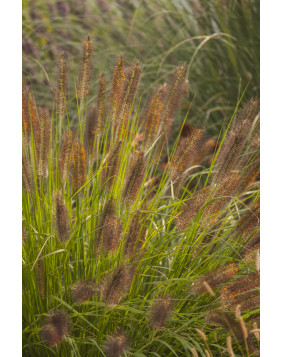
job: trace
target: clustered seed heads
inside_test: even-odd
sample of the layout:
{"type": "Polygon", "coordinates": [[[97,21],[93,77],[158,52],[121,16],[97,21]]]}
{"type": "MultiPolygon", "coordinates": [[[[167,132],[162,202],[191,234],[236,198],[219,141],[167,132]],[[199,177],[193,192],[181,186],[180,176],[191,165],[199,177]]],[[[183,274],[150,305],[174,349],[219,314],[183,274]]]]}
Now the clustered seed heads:
{"type": "Polygon", "coordinates": [[[49,314],[46,320],[46,323],[41,330],[41,335],[42,337],[48,345],[52,346],[56,346],[57,344],[61,343],[64,338],[69,334],[70,321],[67,315],[62,311],[59,310],[55,312],[50,314],[49,314]]]}
{"type": "Polygon", "coordinates": [[[56,96],[57,112],[59,117],[63,117],[65,113],[65,105],[67,98],[67,65],[65,57],[64,50],[61,54],[58,64],[57,73],[57,79],[56,96]]]}
{"type": "Polygon", "coordinates": [[[169,170],[169,174],[172,180],[176,180],[179,175],[184,171],[189,160],[195,152],[198,144],[202,138],[203,134],[203,129],[193,129],[190,135],[181,139],[178,145],[175,153],[170,163],[169,170]]]}
{"type": "Polygon", "coordinates": [[[153,328],[158,330],[163,328],[165,325],[168,319],[173,308],[173,304],[172,299],[171,297],[162,297],[164,298],[159,298],[155,300],[151,308],[149,317],[150,323],[153,328]]]}
{"type": "Polygon", "coordinates": [[[54,197],[55,201],[55,212],[56,228],[58,237],[61,242],[64,243],[69,239],[69,225],[68,212],[61,193],[57,192],[54,197]]]}
{"type": "Polygon", "coordinates": [[[91,59],[93,51],[93,46],[89,36],[88,35],[88,39],[83,42],[83,51],[81,67],[79,77],[77,93],[79,98],[84,98],[88,95],[89,89],[91,77],[92,66],[91,59]]]}
{"type": "Polygon", "coordinates": [[[73,285],[72,290],[72,297],[74,301],[78,304],[80,304],[91,299],[92,296],[97,292],[97,288],[95,286],[94,282],[90,280],[86,281],[80,281],[73,285]]]}
{"type": "Polygon", "coordinates": [[[194,283],[193,284],[191,288],[192,292],[194,295],[198,295],[203,293],[207,290],[205,285],[204,284],[205,281],[210,287],[210,288],[214,288],[216,287],[222,283],[228,280],[235,274],[238,272],[238,265],[235,263],[233,263],[228,265],[221,267],[205,276],[199,281],[194,283]]]}
{"type": "Polygon", "coordinates": [[[117,332],[112,336],[108,336],[108,337],[105,343],[104,350],[105,353],[107,357],[122,357],[125,352],[128,345],[128,342],[126,336],[123,332],[117,332]]]}

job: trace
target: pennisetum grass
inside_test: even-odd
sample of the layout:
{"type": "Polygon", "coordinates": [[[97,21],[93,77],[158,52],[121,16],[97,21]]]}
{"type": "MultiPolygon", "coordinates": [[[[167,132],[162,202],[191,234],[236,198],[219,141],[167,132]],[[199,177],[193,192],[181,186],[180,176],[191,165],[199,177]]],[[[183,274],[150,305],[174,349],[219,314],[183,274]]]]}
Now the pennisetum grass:
{"type": "Polygon", "coordinates": [[[248,317],[259,318],[259,276],[252,253],[259,250],[259,216],[258,145],[248,139],[249,129],[258,122],[258,101],[253,100],[244,105],[232,119],[228,129],[224,128],[217,144],[214,138],[206,148],[207,139],[203,141],[205,126],[200,129],[190,125],[186,117],[177,137],[173,137],[174,118],[186,89],[186,65],[178,66],[170,85],[156,88],[146,110],[139,111],[138,89],[142,66],[134,60],[128,70],[123,56],[117,59],[114,71],[110,99],[106,90],[106,77],[100,75],[96,98],[86,100],[92,74],[92,44],[89,38],[83,44],[82,65],[75,97],[78,107],[75,125],[63,119],[61,131],[57,116],[68,116],[65,97],[66,67],[65,57],[60,59],[54,105],[46,103],[44,109],[38,107],[30,90],[23,88],[23,231],[25,235],[23,246],[23,349],[24,355],[43,356],[124,356],[152,356],[219,355],[226,347],[230,355],[247,356],[258,351],[258,334],[251,333],[248,317]],[[233,316],[239,304],[243,313],[233,316]],[[212,323],[217,336],[217,342],[211,328],[212,323]],[[176,181],[180,187],[175,190],[176,181]]]}

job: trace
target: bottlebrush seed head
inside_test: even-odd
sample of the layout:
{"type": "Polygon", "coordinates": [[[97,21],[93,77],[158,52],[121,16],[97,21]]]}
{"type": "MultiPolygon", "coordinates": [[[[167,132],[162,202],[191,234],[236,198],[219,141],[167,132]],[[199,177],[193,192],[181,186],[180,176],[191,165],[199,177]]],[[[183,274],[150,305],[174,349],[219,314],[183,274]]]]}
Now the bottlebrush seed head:
{"type": "Polygon", "coordinates": [[[162,115],[162,126],[164,131],[168,134],[171,128],[172,120],[178,110],[186,88],[185,79],[186,73],[186,69],[183,65],[177,66],[177,68],[172,82],[167,92],[163,108],[162,115]]]}
{"type": "Polygon", "coordinates": [[[197,146],[202,138],[203,134],[203,129],[198,129],[194,128],[190,135],[181,139],[178,145],[175,153],[170,163],[169,170],[169,174],[172,180],[176,180],[180,173],[184,171],[189,160],[196,151],[197,146]]]}
{"type": "Polygon", "coordinates": [[[194,283],[191,288],[194,295],[198,295],[204,293],[206,290],[204,284],[203,286],[203,282],[207,282],[211,288],[215,288],[216,287],[222,283],[228,280],[235,274],[238,272],[238,264],[234,263],[233,263],[226,266],[221,267],[205,276],[199,281],[194,283]]]}
{"type": "Polygon", "coordinates": [[[245,106],[238,114],[237,119],[234,123],[238,123],[231,128],[226,137],[220,149],[219,153],[215,162],[215,168],[218,169],[213,179],[213,184],[219,183],[226,175],[230,173],[239,159],[239,156],[241,153],[246,139],[256,115],[258,112],[258,101],[250,100],[245,106]]]}
{"type": "Polygon", "coordinates": [[[144,242],[146,231],[146,214],[138,210],[133,213],[133,214],[129,228],[128,232],[125,238],[124,253],[128,257],[132,256],[135,252],[139,252],[144,242]]]}
{"type": "Polygon", "coordinates": [[[103,301],[108,305],[116,304],[121,300],[122,294],[127,292],[130,288],[131,283],[133,279],[133,273],[131,268],[124,265],[122,265],[117,267],[114,271],[107,279],[104,284],[103,289],[103,301]]]}
{"type": "Polygon", "coordinates": [[[38,126],[36,134],[36,138],[37,160],[37,174],[41,177],[46,175],[47,166],[48,162],[50,134],[50,128],[51,124],[49,116],[49,110],[45,108],[38,108],[38,126]]]}
{"type": "Polygon", "coordinates": [[[119,168],[120,164],[120,156],[122,144],[121,140],[114,145],[114,146],[110,151],[110,152],[106,159],[102,173],[101,178],[102,176],[102,184],[105,185],[105,189],[110,190],[113,184],[118,173],[119,168]]]}
{"type": "Polygon", "coordinates": [[[128,175],[123,191],[122,196],[124,200],[124,202],[132,204],[135,200],[140,189],[144,174],[146,163],[144,155],[144,153],[140,151],[137,151],[132,166],[128,174],[128,175]]]}
{"type": "Polygon", "coordinates": [[[70,322],[69,318],[66,314],[66,313],[60,310],[50,314],[47,318],[47,324],[49,324],[55,327],[61,339],[65,337],[69,334],[70,322]]]}
{"type": "Polygon", "coordinates": [[[211,194],[209,187],[206,187],[202,189],[193,194],[190,199],[186,202],[185,203],[182,209],[180,214],[176,217],[176,225],[178,230],[183,230],[189,224],[193,217],[197,215],[200,210],[204,205],[206,201],[211,194]]]}
{"type": "Polygon", "coordinates": [[[62,243],[65,243],[69,238],[69,225],[68,212],[61,193],[57,192],[54,197],[55,203],[55,217],[57,234],[59,239],[62,243]]]}
{"type": "Polygon", "coordinates": [[[234,299],[234,297],[238,295],[260,286],[260,273],[258,272],[259,273],[254,273],[250,274],[247,276],[237,280],[234,282],[230,284],[223,287],[220,292],[221,296],[223,300],[229,300],[234,299]]]}
{"type": "Polygon", "coordinates": [[[22,157],[22,183],[24,190],[28,193],[32,193],[34,190],[34,183],[33,176],[30,159],[28,157],[25,151],[26,150],[23,150],[22,157]]]}
{"type": "Polygon", "coordinates": [[[73,189],[75,192],[81,188],[84,184],[86,179],[86,158],[85,151],[83,146],[78,139],[76,139],[73,144],[72,168],[72,177],[73,189]]]}
{"type": "Polygon", "coordinates": [[[57,80],[56,95],[57,113],[59,117],[63,117],[65,113],[65,105],[67,98],[67,65],[64,51],[62,51],[58,64],[57,69],[57,80]]]}
{"type": "Polygon", "coordinates": [[[93,47],[92,40],[91,42],[89,35],[87,39],[83,43],[83,47],[82,60],[80,72],[79,77],[77,92],[79,98],[85,98],[87,95],[89,91],[89,87],[91,78],[92,64],[91,60],[93,52],[93,47]]]}
{"type": "Polygon", "coordinates": [[[158,330],[163,328],[165,325],[169,317],[173,307],[172,298],[170,297],[162,297],[164,298],[159,298],[155,300],[151,308],[150,313],[150,323],[153,328],[158,330]]]}
{"type": "Polygon", "coordinates": [[[123,356],[125,352],[128,345],[128,342],[126,336],[123,332],[118,332],[112,336],[109,336],[105,342],[104,351],[107,357],[119,357],[123,356]]]}
{"type": "Polygon", "coordinates": [[[81,281],[73,285],[72,290],[72,297],[74,301],[78,304],[82,303],[91,299],[91,298],[97,290],[93,281],[81,281]]]}
{"type": "Polygon", "coordinates": [[[97,106],[92,106],[88,112],[86,119],[84,134],[84,149],[88,158],[90,158],[93,153],[93,150],[95,135],[98,131],[98,111],[96,107],[97,106]]]}
{"type": "Polygon", "coordinates": [[[41,337],[43,338],[48,345],[52,347],[57,345],[57,344],[61,343],[61,339],[62,340],[55,326],[51,324],[48,324],[44,325],[40,332],[41,337]]]}
{"type": "Polygon", "coordinates": [[[164,85],[163,84],[153,96],[150,103],[146,117],[144,126],[145,130],[145,146],[147,149],[151,145],[152,145],[159,128],[159,127],[161,116],[163,106],[163,102],[166,91],[166,86],[164,85]]]}
{"type": "Polygon", "coordinates": [[[63,140],[62,147],[60,157],[60,167],[62,179],[65,183],[67,178],[67,177],[72,160],[73,145],[75,136],[73,132],[72,131],[68,131],[65,135],[64,142],[63,140]]]}
{"type": "Polygon", "coordinates": [[[131,66],[126,77],[125,83],[123,88],[122,97],[114,123],[114,130],[119,132],[127,127],[128,118],[130,111],[137,89],[141,72],[141,69],[138,62],[134,61],[131,66]]]}

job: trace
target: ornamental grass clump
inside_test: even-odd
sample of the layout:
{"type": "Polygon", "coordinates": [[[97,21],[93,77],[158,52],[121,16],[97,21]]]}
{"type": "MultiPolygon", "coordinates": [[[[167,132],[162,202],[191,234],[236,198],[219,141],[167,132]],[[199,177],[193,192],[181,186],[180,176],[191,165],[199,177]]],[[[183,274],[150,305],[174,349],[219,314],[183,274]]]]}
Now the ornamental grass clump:
{"type": "Polygon", "coordinates": [[[259,119],[256,100],[239,105],[242,109],[223,130],[218,140],[208,137],[204,123],[195,127],[186,116],[176,136],[174,117],[187,93],[186,66],[178,66],[170,85],[157,85],[146,107],[141,107],[139,84],[143,67],[135,61],[128,67],[123,57],[117,57],[111,84],[106,74],[100,76],[96,87],[91,85],[92,71],[92,42],[88,39],[84,42],[82,68],[75,80],[74,88],[65,92],[67,77],[67,56],[61,57],[54,94],[54,102],[38,107],[31,91],[23,86],[23,171],[23,274],[23,355],[46,356],[121,356],[125,355],[150,356],[217,355],[227,347],[231,354],[246,356],[259,351],[258,331],[253,332],[252,322],[259,321],[259,256],[260,252],[259,219],[259,168],[258,145],[249,136],[259,119]],[[68,107],[72,100],[77,103],[77,111],[71,123],[68,107]],[[40,322],[47,316],[43,326],[40,322]]]}

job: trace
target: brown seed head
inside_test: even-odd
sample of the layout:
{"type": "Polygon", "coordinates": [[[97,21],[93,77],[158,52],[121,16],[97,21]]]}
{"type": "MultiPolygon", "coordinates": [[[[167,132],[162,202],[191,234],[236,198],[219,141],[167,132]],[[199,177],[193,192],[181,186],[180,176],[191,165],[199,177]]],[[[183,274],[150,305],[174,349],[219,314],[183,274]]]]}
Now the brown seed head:
{"type": "Polygon", "coordinates": [[[90,299],[92,299],[91,298],[97,290],[95,286],[94,282],[89,280],[90,281],[80,281],[73,285],[72,290],[72,297],[74,301],[78,304],[82,303],[90,299]]]}
{"type": "Polygon", "coordinates": [[[244,144],[252,125],[254,119],[258,112],[259,102],[251,99],[239,113],[235,122],[236,124],[231,128],[226,137],[221,147],[217,158],[215,162],[215,166],[218,170],[214,176],[213,180],[213,184],[219,183],[226,175],[230,173],[239,159],[239,155],[241,154],[244,144]]]}
{"type": "Polygon", "coordinates": [[[150,323],[152,327],[158,330],[163,328],[165,325],[168,319],[170,314],[173,307],[172,298],[170,297],[163,297],[165,298],[160,298],[155,300],[152,306],[150,313],[150,323]]]}
{"type": "Polygon", "coordinates": [[[118,304],[121,298],[122,298],[122,294],[127,293],[130,288],[133,279],[134,273],[133,268],[123,265],[117,267],[114,271],[107,279],[104,284],[103,289],[103,300],[107,305],[118,304]]]}
{"type": "Polygon", "coordinates": [[[85,151],[83,146],[78,139],[74,141],[73,145],[72,166],[72,175],[73,189],[75,192],[82,187],[85,182],[86,178],[86,158],[85,151]]]}
{"type": "Polygon", "coordinates": [[[44,325],[40,332],[41,336],[45,341],[46,343],[52,347],[52,346],[56,346],[57,344],[61,343],[62,340],[55,326],[51,324],[48,324],[44,325]]]}
{"type": "Polygon", "coordinates": [[[60,167],[62,178],[63,181],[66,182],[67,177],[71,163],[72,159],[73,145],[74,139],[75,137],[73,132],[72,131],[68,131],[65,135],[63,143],[62,142],[62,147],[60,157],[60,167]]]}
{"type": "Polygon", "coordinates": [[[55,327],[61,339],[67,336],[69,332],[70,325],[70,321],[68,317],[65,312],[59,310],[51,314],[47,317],[47,324],[49,324],[55,327]]]}
{"type": "Polygon", "coordinates": [[[258,272],[259,273],[254,273],[250,274],[247,276],[237,280],[234,282],[230,284],[223,287],[220,292],[223,301],[228,300],[234,299],[237,295],[241,294],[255,288],[258,288],[260,285],[260,273],[258,272]]]}
{"type": "Polygon", "coordinates": [[[228,280],[235,274],[238,272],[238,265],[235,263],[233,263],[228,265],[224,266],[205,276],[199,281],[194,283],[191,288],[194,295],[198,295],[203,293],[206,292],[205,285],[204,287],[203,282],[207,282],[211,288],[215,288],[216,287],[220,284],[228,280]]]}
{"type": "Polygon", "coordinates": [[[102,176],[102,184],[105,184],[105,188],[110,191],[113,184],[118,173],[119,168],[120,164],[120,155],[122,144],[121,140],[114,145],[114,146],[110,151],[109,155],[107,157],[102,173],[101,178],[102,176]]]}
{"type": "Polygon", "coordinates": [[[68,212],[61,193],[57,192],[54,197],[55,201],[55,212],[56,228],[58,237],[61,242],[64,243],[69,239],[69,225],[68,212]]]}
{"type": "Polygon", "coordinates": [[[140,250],[144,242],[146,231],[146,214],[138,210],[133,213],[129,227],[128,233],[126,235],[125,239],[124,252],[127,257],[133,256],[136,252],[140,252],[140,250]]]}
{"type": "Polygon", "coordinates": [[[203,134],[203,129],[196,129],[195,127],[190,135],[181,139],[178,145],[175,153],[171,161],[169,168],[169,174],[172,180],[174,180],[183,172],[187,165],[189,160],[195,152],[198,144],[202,138],[203,134]]]}
{"type": "Polygon", "coordinates": [[[93,149],[94,145],[95,134],[97,134],[98,130],[98,111],[96,107],[97,106],[92,106],[88,112],[86,118],[84,134],[84,149],[89,160],[92,156],[92,154],[96,154],[93,149]]]}
{"type": "Polygon", "coordinates": [[[114,130],[120,132],[121,130],[125,130],[127,126],[128,118],[130,111],[137,89],[141,72],[141,69],[138,62],[136,60],[131,66],[126,77],[125,83],[123,89],[121,101],[118,110],[115,120],[114,125],[114,130]]]}
{"type": "Polygon", "coordinates": [[[127,179],[125,183],[122,195],[124,202],[132,204],[135,200],[140,189],[144,174],[145,170],[146,163],[144,155],[144,153],[140,151],[137,151],[129,172],[128,175],[127,179]]]}
{"type": "Polygon", "coordinates": [[[65,57],[64,51],[62,51],[58,64],[57,69],[57,80],[56,95],[57,113],[59,117],[63,117],[65,113],[65,105],[67,98],[67,65],[65,57]]]}
{"type": "Polygon", "coordinates": [[[50,136],[50,124],[51,126],[49,115],[49,110],[45,108],[38,108],[38,126],[36,134],[36,140],[37,162],[37,174],[41,177],[46,175],[48,162],[48,158],[50,145],[49,146],[50,136]]]}
{"type": "Polygon", "coordinates": [[[105,343],[104,350],[107,357],[119,357],[123,356],[128,345],[127,339],[124,333],[120,332],[119,332],[114,335],[108,337],[105,343]]]}
{"type": "Polygon", "coordinates": [[[79,98],[85,98],[87,95],[89,91],[89,87],[91,78],[91,74],[92,66],[91,59],[93,52],[93,46],[92,41],[91,41],[89,36],[88,35],[88,39],[83,42],[83,50],[81,67],[79,77],[77,93],[79,98]]]}

